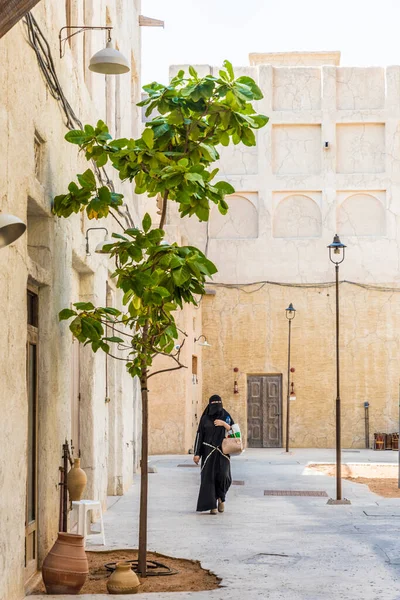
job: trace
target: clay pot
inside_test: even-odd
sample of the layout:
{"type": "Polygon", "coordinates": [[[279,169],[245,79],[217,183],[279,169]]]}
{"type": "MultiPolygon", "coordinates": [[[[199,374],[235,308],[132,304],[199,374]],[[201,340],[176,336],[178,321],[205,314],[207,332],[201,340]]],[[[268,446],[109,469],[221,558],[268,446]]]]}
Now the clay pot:
{"type": "Polygon", "coordinates": [[[140,582],[136,574],[131,570],[131,565],[123,562],[121,562],[116,564],[116,569],[109,578],[107,582],[107,589],[110,594],[133,594],[137,593],[140,585],[140,582]]]}
{"type": "Polygon", "coordinates": [[[42,573],[42,577],[48,594],[60,595],[65,594],[77,595],[81,589],[85,582],[89,571],[87,557],[84,548],[84,538],[80,535],[59,532],[57,540],[43,562],[42,573]]]}
{"type": "Polygon", "coordinates": [[[73,466],[69,472],[67,478],[67,486],[69,494],[70,501],[77,501],[81,500],[87,481],[87,477],[85,472],[80,466],[80,458],[75,458],[73,466]]]}

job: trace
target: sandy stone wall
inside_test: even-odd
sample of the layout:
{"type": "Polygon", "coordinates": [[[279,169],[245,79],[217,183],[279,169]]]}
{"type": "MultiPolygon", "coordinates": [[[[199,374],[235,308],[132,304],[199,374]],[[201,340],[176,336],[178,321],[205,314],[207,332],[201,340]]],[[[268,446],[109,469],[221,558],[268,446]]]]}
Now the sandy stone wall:
{"type": "MultiPolygon", "coordinates": [[[[258,133],[256,149],[239,146],[221,149],[220,176],[236,187],[226,221],[213,211],[209,225],[183,221],[184,234],[195,244],[208,249],[208,255],[220,268],[212,288],[217,294],[203,299],[203,330],[212,344],[212,351],[203,357],[203,403],[210,393],[220,392],[245,430],[248,417],[247,381],[250,375],[282,375],[282,399],[286,405],[287,327],[284,310],[291,301],[298,311],[293,326],[293,364],[297,400],[292,403],[290,442],[295,446],[334,446],[335,357],[334,352],[334,288],[314,286],[334,281],[334,271],[326,249],[336,231],[347,246],[346,259],[341,268],[341,278],[358,285],[342,284],[342,359],[343,445],[361,447],[365,442],[363,401],[370,401],[370,431],[396,431],[398,427],[398,296],[400,292],[398,264],[400,241],[399,171],[400,67],[346,68],[339,66],[339,53],[287,53],[250,55],[252,67],[235,67],[236,76],[250,75],[259,83],[265,98],[257,103],[257,110],[271,117],[267,126],[258,133]],[[239,394],[233,395],[233,367],[240,368],[239,394]],[[252,288],[238,285],[256,283],[252,288]]],[[[199,72],[218,74],[217,67],[202,65],[199,72]]],[[[281,411],[284,444],[285,411],[281,411]]],[[[171,76],[181,67],[171,67],[171,76]]]]}
{"type": "MultiPolygon", "coordinates": [[[[28,408],[26,378],[27,302],[27,284],[34,285],[39,297],[38,386],[38,498],[37,509],[39,566],[57,535],[59,509],[59,470],[64,439],[70,441],[74,427],[71,411],[74,378],[72,369],[74,346],[67,324],[58,324],[58,312],[75,301],[90,300],[103,304],[107,301],[108,260],[93,253],[94,247],[104,237],[104,232],[92,232],[90,238],[91,255],[86,257],[84,236],[88,227],[97,225],[79,216],[64,221],[51,215],[51,198],[65,190],[70,180],[87,168],[87,164],[63,138],[67,130],[59,106],[46,87],[34,52],[27,42],[25,26],[22,21],[0,40],[0,63],[2,67],[0,86],[0,127],[3,143],[0,165],[0,210],[17,215],[28,224],[27,232],[15,244],[0,250],[1,347],[0,376],[2,382],[0,434],[0,485],[1,507],[0,530],[0,599],[17,600],[24,596],[24,548],[27,469],[27,438],[28,408]]],[[[105,46],[104,32],[76,36],[66,47],[65,58],[59,59],[58,31],[66,22],[65,4],[43,0],[32,12],[50,45],[56,69],[66,97],[82,121],[93,123],[100,118],[110,121],[112,133],[124,130],[125,135],[136,134],[140,126],[137,109],[131,103],[140,99],[140,34],[137,17],[140,11],[140,2],[85,2],[85,13],[81,3],[71,1],[71,24],[111,24],[115,26],[114,38],[120,49],[132,62],[132,73],[112,81],[86,70],[90,55],[105,46]]],[[[85,497],[100,499],[105,509],[107,494],[122,494],[132,482],[134,469],[137,464],[140,437],[137,387],[119,364],[110,366],[107,379],[105,357],[100,354],[93,356],[86,347],[79,350],[80,374],[76,375],[80,397],[80,440],[73,439],[76,454],[80,445],[82,464],[89,478],[85,497]]],[[[130,187],[116,182],[117,189],[124,191],[134,219],[136,200],[130,187]]],[[[107,223],[110,232],[115,229],[115,222],[107,223]]]]}
{"type": "MultiPolygon", "coordinates": [[[[335,363],[335,298],[334,287],[321,288],[317,287],[304,288],[268,285],[247,287],[242,290],[215,286],[216,296],[206,296],[203,302],[203,327],[212,345],[209,353],[203,355],[204,400],[213,393],[220,393],[232,415],[241,425],[247,439],[247,381],[250,374],[283,374],[283,409],[282,428],[285,432],[285,419],[287,380],[288,325],[284,310],[292,301],[296,309],[296,316],[292,324],[292,365],[296,370],[292,378],[295,385],[296,401],[291,402],[290,444],[294,447],[333,447],[335,442],[335,398],[336,394],[335,363]],[[239,368],[239,394],[233,394],[234,366],[239,368]]],[[[370,402],[370,431],[398,431],[398,404],[400,347],[397,333],[400,326],[397,293],[369,290],[343,283],[340,287],[341,299],[341,382],[343,447],[365,448],[364,401],[370,402]]]]}

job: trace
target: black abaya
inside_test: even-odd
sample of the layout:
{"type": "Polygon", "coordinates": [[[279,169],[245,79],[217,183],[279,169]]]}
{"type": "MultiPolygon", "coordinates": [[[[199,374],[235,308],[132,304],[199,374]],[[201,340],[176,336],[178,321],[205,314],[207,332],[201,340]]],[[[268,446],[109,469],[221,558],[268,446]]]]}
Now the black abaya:
{"type": "Polygon", "coordinates": [[[194,454],[201,457],[202,461],[201,482],[197,506],[197,511],[207,511],[216,508],[218,498],[224,503],[226,494],[231,484],[231,480],[230,458],[222,453],[221,448],[222,442],[226,435],[226,430],[223,426],[214,426],[214,420],[218,418],[224,421],[230,425],[234,423],[228,412],[222,409],[222,414],[217,416],[210,416],[207,414],[203,414],[198,429],[194,451],[194,454]]]}

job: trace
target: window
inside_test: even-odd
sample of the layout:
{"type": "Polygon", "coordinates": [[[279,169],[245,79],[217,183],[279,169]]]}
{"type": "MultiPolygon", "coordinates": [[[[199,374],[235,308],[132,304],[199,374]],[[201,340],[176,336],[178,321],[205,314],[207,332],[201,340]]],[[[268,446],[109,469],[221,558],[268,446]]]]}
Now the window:
{"type": "Polygon", "coordinates": [[[193,384],[197,384],[198,382],[198,357],[194,355],[192,357],[192,380],[193,384]]]}

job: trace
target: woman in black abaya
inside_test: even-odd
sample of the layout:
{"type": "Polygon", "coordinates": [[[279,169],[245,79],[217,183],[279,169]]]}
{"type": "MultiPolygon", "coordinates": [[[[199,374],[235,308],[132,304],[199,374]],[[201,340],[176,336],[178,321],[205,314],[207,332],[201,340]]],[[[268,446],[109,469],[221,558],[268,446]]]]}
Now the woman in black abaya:
{"type": "Polygon", "coordinates": [[[212,514],[219,512],[224,512],[224,506],[226,494],[231,484],[230,456],[222,454],[221,446],[223,441],[234,422],[230,415],[223,407],[221,396],[214,395],[209,398],[209,403],[201,418],[198,429],[194,449],[194,461],[197,465],[201,461],[201,482],[197,507],[197,511],[208,511],[212,514]]]}

